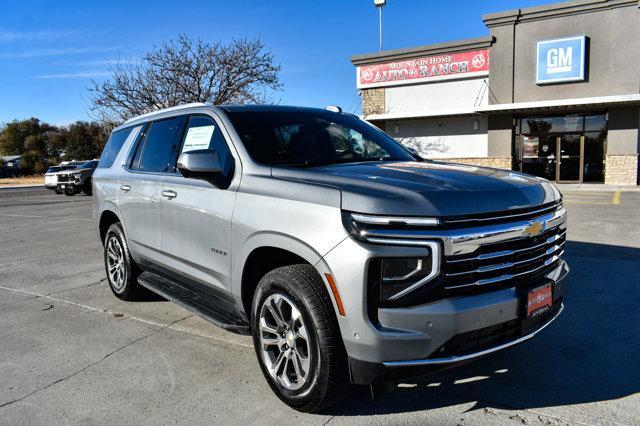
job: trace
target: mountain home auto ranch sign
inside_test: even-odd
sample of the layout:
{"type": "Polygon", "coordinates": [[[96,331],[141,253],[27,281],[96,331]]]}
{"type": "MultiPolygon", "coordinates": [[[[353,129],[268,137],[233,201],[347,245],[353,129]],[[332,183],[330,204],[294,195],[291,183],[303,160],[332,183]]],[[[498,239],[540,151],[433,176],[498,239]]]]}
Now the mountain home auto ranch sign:
{"type": "Polygon", "coordinates": [[[489,67],[489,49],[466,52],[454,53],[421,57],[412,59],[363,66],[357,67],[357,88],[377,87],[448,79],[465,78],[476,76],[488,75],[489,67]]]}

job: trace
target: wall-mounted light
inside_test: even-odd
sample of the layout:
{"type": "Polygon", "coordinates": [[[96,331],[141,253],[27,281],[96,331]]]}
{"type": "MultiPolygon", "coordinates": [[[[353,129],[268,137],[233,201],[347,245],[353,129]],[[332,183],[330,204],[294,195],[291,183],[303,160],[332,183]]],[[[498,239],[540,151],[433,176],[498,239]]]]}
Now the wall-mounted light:
{"type": "Polygon", "coordinates": [[[479,128],[479,121],[478,119],[474,119],[473,122],[473,128],[474,130],[478,130],[479,128]]]}
{"type": "Polygon", "coordinates": [[[395,134],[399,134],[399,124],[395,123],[394,126],[394,132],[395,134]]]}

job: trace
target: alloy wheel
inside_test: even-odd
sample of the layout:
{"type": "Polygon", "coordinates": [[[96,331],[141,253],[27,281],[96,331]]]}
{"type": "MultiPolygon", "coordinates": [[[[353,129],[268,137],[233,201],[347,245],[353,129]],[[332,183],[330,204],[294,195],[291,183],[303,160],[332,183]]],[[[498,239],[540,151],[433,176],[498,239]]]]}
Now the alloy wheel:
{"type": "Polygon", "coordinates": [[[112,235],[108,240],[106,245],[107,255],[107,270],[110,282],[115,290],[118,291],[122,290],[125,284],[125,265],[124,250],[120,241],[117,237],[112,235]]]}
{"type": "Polygon", "coordinates": [[[282,294],[273,294],[266,299],[261,307],[259,322],[260,343],[263,360],[272,378],[288,390],[296,390],[302,388],[309,378],[311,362],[311,353],[308,333],[301,312],[289,298],[282,294]]]}

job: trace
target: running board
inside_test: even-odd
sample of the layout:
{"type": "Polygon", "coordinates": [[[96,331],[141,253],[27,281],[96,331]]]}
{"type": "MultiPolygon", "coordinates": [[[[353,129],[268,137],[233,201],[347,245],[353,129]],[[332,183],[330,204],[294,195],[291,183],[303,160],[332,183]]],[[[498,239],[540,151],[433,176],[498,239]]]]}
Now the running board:
{"type": "Polygon", "coordinates": [[[224,329],[238,334],[247,335],[251,334],[249,325],[244,316],[233,303],[221,296],[219,292],[207,286],[200,284],[175,280],[171,278],[151,272],[145,271],[138,276],[138,283],[149,290],[197,314],[206,320],[224,329]]]}

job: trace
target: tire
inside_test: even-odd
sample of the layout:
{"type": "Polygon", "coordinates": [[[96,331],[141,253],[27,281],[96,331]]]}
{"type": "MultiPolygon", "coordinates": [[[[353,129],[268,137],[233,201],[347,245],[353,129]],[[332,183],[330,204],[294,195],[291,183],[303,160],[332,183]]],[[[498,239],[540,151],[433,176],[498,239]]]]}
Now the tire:
{"type": "Polygon", "coordinates": [[[89,178],[87,179],[86,179],[84,184],[83,185],[83,190],[82,190],[85,195],[91,196],[92,194],[92,188],[91,179],[89,178]]]}
{"type": "Polygon", "coordinates": [[[123,300],[136,300],[140,292],[140,287],[137,282],[137,278],[139,274],[139,269],[132,258],[130,254],[124,233],[120,223],[116,222],[109,227],[105,235],[104,242],[104,256],[105,270],[110,287],[115,296],[123,300]],[[114,269],[115,264],[119,265],[114,269]]]}
{"type": "Polygon", "coordinates": [[[74,196],[77,194],[74,192],[70,191],[66,191],[63,193],[67,196],[74,196]]]}
{"type": "Polygon", "coordinates": [[[252,311],[252,324],[254,347],[263,373],[272,390],[284,403],[301,412],[318,412],[335,404],[348,395],[351,389],[345,352],[331,300],[320,276],[312,265],[300,264],[277,268],[264,276],[259,283],[253,298],[252,311]]]}
{"type": "Polygon", "coordinates": [[[55,193],[61,195],[59,194],[63,194],[63,191],[58,190],[54,190],[55,193]]]}

